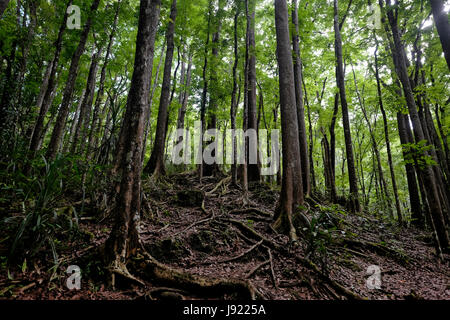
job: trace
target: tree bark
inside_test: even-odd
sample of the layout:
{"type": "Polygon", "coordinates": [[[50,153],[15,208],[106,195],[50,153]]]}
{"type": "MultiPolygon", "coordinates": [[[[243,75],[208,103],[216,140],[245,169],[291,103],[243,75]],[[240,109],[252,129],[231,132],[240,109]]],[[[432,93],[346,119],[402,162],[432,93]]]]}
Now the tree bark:
{"type": "Polygon", "coordinates": [[[86,138],[90,122],[92,105],[94,97],[95,85],[97,76],[98,66],[99,61],[102,51],[101,47],[97,52],[92,55],[90,68],[84,95],[80,110],[79,120],[73,137],[72,145],[71,149],[71,153],[74,154],[78,153],[83,154],[86,142],[85,140],[86,138]]]}
{"type": "Polygon", "coordinates": [[[158,116],[155,141],[150,159],[145,169],[145,172],[156,177],[165,174],[164,154],[166,137],[167,132],[166,127],[169,115],[168,110],[170,100],[171,88],[171,74],[174,51],[174,40],[175,24],[177,13],[177,0],[173,0],[171,5],[170,18],[166,34],[167,50],[165,60],[163,80],[158,116]]]}
{"type": "Polygon", "coordinates": [[[141,201],[141,174],[142,164],[141,160],[146,108],[148,108],[155,40],[159,18],[161,0],[141,0],[140,5],[139,22],[133,75],[127,101],[127,106],[121,134],[125,135],[126,141],[121,157],[121,164],[122,174],[119,192],[116,197],[116,206],[114,212],[115,222],[109,238],[106,243],[106,260],[109,270],[113,273],[127,273],[126,264],[128,256],[138,247],[139,235],[137,228],[139,220],[141,201]]]}
{"type": "Polygon", "coordinates": [[[78,74],[78,70],[80,59],[84,51],[92,24],[93,17],[98,8],[100,0],[94,0],[90,8],[89,16],[82,32],[79,43],[72,57],[68,78],[66,82],[66,86],[63,94],[63,98],[58,115],[47,151],[46,156],[47,159],[52,160],[56,157],[60,147],[64,129],[66,124],[66,121],[69,111],[76,80],[78,74]]]}
{"type": "MultiPolygon", "coordinates": [[[[395,56],[394,61],[399,78],[402,85],[413,127],[416,143],[426,140],[418,113],[406,65],[406,53],[400,35],[397,24],[398,16],[398,12],[395,12],[390,0],[386,0],[387,8],[387,14],[392,33],[394,39],[395,51],[393,54],[395,56]]],[[[433,224],[437,235],[438,243],[438,248],[447,251],[449,246],[449,239],[444,220],[444,214],[437,187],[435,175],[430,165],[425,164],[423,168],[419,168],[420,173],[426,186],[426,194],[431,213],[433,224]]],[[[422,157],[428,157],[427,152],[423,152],[422,157]]]]}
{"type": "MultiPolygon", "coordinates": [[[[403,220],[399,198],[397,185],[393,163],[392,158],[391,146],[389,134],[389,130],[387,117],[383,101],[379,71],[378,56],[378,42],[376,43],[375,60],[375,73],[377,84],[377,90],[378,100],[382,115],[383,119],[385,139],[387,151],[388,159],[388,163],[390,171],[392,185],[394,196],[397,215],[398,222],[403,225],[403,220]]],[[[374,36],[376,41],[376,36],[374,36]]]]}
{"type": "Polygon", "coordinates": [[[109,36],[109,40],[106,51],[102,68],[100,75],[99,86],[97,93],[94,109],[93,117],[92,122],[92,126],[89,135],[88,146],[86,151],[86,155],[89,160],[92,156],[91,153],[97,149],[100,128],[101,124],[100,113],[101,104],[103,103],[104,95],[104,91],[106,76],[106,72],[108,64],[110,59],[111,51],[114,41],[121,5],[121,1],[117,1],[116,8],[114,20],[111,32],[109,36]]]}
{"type": "MultiPolygon", "coordinates": [[[[54,91],[57,83],[56,74],[58,66],[62,48],[63,35],[66,29],[67,25],[68,14],[66,9],[58,34],[57,38],[54,44],[55,48],[55,53],[53,59],[49,64],[47,68],[46,75],[48,74],[48,78],[45,76],[37,102],[37,109],[39,109],[39,114],[35,124],[30,142],[30,151],[34,156],[41,146],[39,142],[42,138],[45,116],[46,116],[54,97],[54,91]]],[[[71,5],[73,1],[69,0],[67,5],[67,9],[71,5]]]]}
{"type": "Polygon", "coordinates": [[[300,149],[298,137],[298,121],[296,105],[294,79],[294,69],[292,57],[291,43],[289,33],[289,22],[287,5],[286,0],[275,0],[275,14],[277,45],[277,55],[279,70],[280,100],[281,108],[282,138],[283,166],[283,174],[281,196],[280,203],[274,218],[274,228],[283,232],[289,234],[291,241],[297,241],[297,236],[296,231],[293,225],[293,217],[298,206],[303,204],[304,200],[300,158],[300,149]]]}
{"type": "MultiPolygon", "coordinates": [[[[255,22],[256,0],[246,0],[247,31],[248,37],[247,49],[248,51],[248,60],[247,62],[248,66],[247,70],[248,74],[248,90],[247,90],[248,122],[247,130],[258,130],[257,111],[256,82],[256,55],[255,32],[255,22]]],[[[260,168],[258,163],[250,163],[250,155],[255,155],[259,163],[258,148],[258,142],[248,139],[248,144],[246,144],[247,151],[246,149],[247,178],[249,183],[254,182],[259,182],[261,177],[260,174],[260,168]]]]}
{"type": "MultiPolygon", "coordinates": [[[[239,5],[239,1],[235,0],[236,12],[234,18],[234,54],[233,77],[233,89],[231,99],[230,115],[231,119],[231,129],[234,131],[236,128],[236,115],[238,106],[237,93],[239,86],[237,76],[237,71],[239,64],[238,34],[238,21],[240,13],[239,5]]],[[[237,144],[234,138],[232,140],[232,153],[233,158],[231,167],[232,183],[236,186],[238,177],[237,174],[237,149],[237,144]]]]}
{"type": "MultiPolygon", "coordinates": [[[[339,23],[338,0],[334,0],[334,19],[335,41],[335,46],[337,65],[337,83],[339,88],[342,111],[345,141],[347,162],[349,178],[350,192],[350,211],[357,212],[361,211],[358,192],[357,178],[355,168],[351,133],[348,108],[345,85],[345,77],[343,65],[342,41],[341,36],[341,29],[347,15],[344,16],[343,20],[339,23]]],[[[352,1],[350,0],[349,7],[352,1]]]]}
{"type": "Polygon", "coordinates": [[[297,0],[292,0],[292,21],[294,29],[292,37],[294,64],[294,69],[296,101],[298,120],[299,137],[302,172],[303,189],[305,196],[309,196],[311,193],[311,170],[309,161],[307,137],[306,130],[305,119],[304,100],[302,86],[302,80],[303,76],[302,71],[302,65],[299,41],[299,32],[298,9],[298,4],[297,0]]]}

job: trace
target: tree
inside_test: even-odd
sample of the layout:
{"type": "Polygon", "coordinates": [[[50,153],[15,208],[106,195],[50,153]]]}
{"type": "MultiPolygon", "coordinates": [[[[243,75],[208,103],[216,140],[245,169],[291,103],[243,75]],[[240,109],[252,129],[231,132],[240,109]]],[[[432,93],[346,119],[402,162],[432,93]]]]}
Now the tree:
{"type": "Polygon", "coordinates": [[[378,42],[375,35],[374,37],[376,42],[376,48],[374,56],[375,58],[375,75],[377,83],[377,92],[379,105],[382,113],[384,128],[384,132],[387,151],[389,168],[391,177],[393,191],[394,195],[395,203],[397,214],[397,218],[400,224],[403,224],[402,214],[399,197],[398,193],[397,182],[395,175],[395,170],[393,164],[392,156],[391,145],[389,134],[388,122],[386,112],[384,106],[382,94],[381,83],[379,71],[378,52],[378,42]]]}
{"type": "Polygon", "coordinates": [[[145,111],[148,107],[154,52],[154,46],[160,12],[161,0],[141,0],[140,5],[138,33],[136,43],[136,52],[132,79],[127,101],[127,106],[121,132],[126,137],[121,141],[127,141],[120,154],[121,164],[121,177],[120,190],[116,196],[116,205],[114,213],[115,220],[114,225],[106,245],[106,261],[112,273],[129,274],[126,267],[127,258],[138,248],[139,241],[138,226],[141,203],[141,181],[142,163],[141,159],[145,121],[145,111]]]}
{"type": "Polygon", "coordinates": [[[298,136],[298,121],[295,96],[294,73],[294,68],[292,58],[291,42],[289,35],[289,25],[288,12],[286,0],[275,0],[275,20],[277,40],[277,57],[279,69],[280,102],[281,106],[282,141],[283,171],[282,186],[280,203],[274,218],[274,227],[279,230],[289,234],[291,241],[297,241],[297,236],[296,231],[293,225],[293,215],[304,201],[303,192],[302,173],[300,159],[300,149],[298,136]]]}
{"type": "MultiPolygon", "coordinates": [[[[55,87],[56,87],[56,73],[61,54],[62,47],[63,35],[67,27],[68,11],[66,8],[59,30],[57,38],[54,44],[55,50],[54,56],[47,66],[47,69],[40,90],[36,105],[39,110],[39,114],[36,120],[30,142],[30,151],[34,154],[38,151],[44,126],[44,120],[46,115],[53,100],[55,87]]],[[[68,0],[67,8],[71,6],[73,0],[68,0]]]]}
{"type": "Polygon", "coordinates": [[[298,122],[300,149],[302,172],[302,178],[304,191],[305,195],[309,196],[311,192],[311,171],[308,153],[308,148],[305,121],[304,100],[302,86],[303,79],[301,56],[299,42],[298,5],[297,0],[292,0],[292,22],[294,26],[293,31],[292,40],[293,46],[295,87],[298,122]]]}
{"type": "Polygon", "coordinates": [[[356,172],[354,160],[352,141],[349,117],[348,107],[345,84],[345,75],[343,65],[343,56],[341,30],[347,16],[353,0],[350,0],[346,13],[343,17],[342,21],[339,21],[339,5],[338,0],[334,0],[334,20],[335,42],[336,61],[337,65],[336,72],[337,84],[339,88],[341,106],[342,108],[342,113],[344,130],[345,144],[349,179],[350,191],[350,210],[354,212],[358,212],[362,209],[360,207],[356,172]]]}
{"type": "Polygon", "coordinates": [[[177,1],[173,0],[170,13],[170,18],[166,34],[167,51],[166,53],[164,71],[161,95],[158,116],[158,117],[154,147],[149,161],[144,171],[157,177],[165,174],[164,156],[166,136],[167,134],[168,108],[170,103],[171,73],[172,63],[174,51],[174,40],[175,22],[177,14],[177,1]]]}
{"type": "MultiPolygon", "coordinates": [[[[398,20],[398,10],[394,8],[390,0],[386,0],[387,12],[388,20],[390,25],[396,51],[392,52],[397,74],[401,83],[412,123],[416,142],[426,141],[424,133],[417,109],[406,65],[406,53],[400,35],[397,22],[398,20]]],[[[438,189],[434,172],[429,164],[425,164],[423,168],[419,168],[419,172],[426,186],[426,194],[430,208],[433,225],[437,235],[437,247],[444,251],[448,250],[449,244],[449,239],[444,220],[444,212],[443,204],[439,196],[438,189]]],[[[422,151],[422,156],[426,158],[430,155],[425,151],[422,151]]]]}
{"type": "Polygon", "coordinates": [[[55,158],[58,152],[62,141],[63,133],[66,123],[65,124],[69,111],[70,105],[72,98],[76,79],[78,74],[78,70],[80,59],[84,51],[88,37],[92,24],[93,17],[99,6],[100,0],[94,0],[90,8],[89,16],[81,34],[79,43],[72,57],[69,73],[63,96],[63,100],[59,109],[58,117],[57,118],[46,154],[46,157],[51,160],[55,158]]]}
{"type": "MultiPolygon", "coordinates": [[[[247,98],[247,125],[244,129],[251,130],[258,130],[256,91],[256,59],[255,28],[255,22],[256,0],[246,0],[247,33],[247,39],[248,39],[246,51],[247,51],[246,59],[247,71],[246,69],[247,74],[246,78],[248,82],[248,88],[246,92],[247,98]]],[[[254,139],[246,139],[246,153],[247,175],[247,182],[260,182],[260,174],[259,165],[254,163],[250,163],[250,155],[258,155],[258,142],[254,139]]]]}

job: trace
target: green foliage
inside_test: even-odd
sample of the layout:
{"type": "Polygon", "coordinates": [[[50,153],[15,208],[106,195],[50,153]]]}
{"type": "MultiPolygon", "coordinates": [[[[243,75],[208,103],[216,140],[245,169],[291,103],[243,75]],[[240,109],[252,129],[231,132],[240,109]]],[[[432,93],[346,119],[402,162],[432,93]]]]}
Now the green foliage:
{"type": "Polygon", "coordinates": [[[428,155],[429,151],[433,150],[433,146],[428,144],[427,140],[423,140],[416,143],[403,144],[402,147],[405,154],[403,163],[413,164],[417,164],[420,168],[424,168],[428,166],[433,166],[438,164],[433,160],[432,156],[428,155]]]}

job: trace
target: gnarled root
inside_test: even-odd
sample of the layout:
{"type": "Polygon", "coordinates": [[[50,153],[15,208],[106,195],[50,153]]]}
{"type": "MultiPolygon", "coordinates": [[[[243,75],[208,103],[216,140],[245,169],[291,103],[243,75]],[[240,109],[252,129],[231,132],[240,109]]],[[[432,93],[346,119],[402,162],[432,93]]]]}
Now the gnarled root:
{"type": "Polygon", "coordinates": [[[254,287],[249,281],[245,281],[233,279],[209,279],[187,273],[167,266],[159,262],[146,252],[144,252],[144,259],[139,262],[139,269],[143,269],[142,278],[157,283],[161,285],[173,287],[190,292],[194,294],[209,296],[219,296],[227,294],[236,294],[238,299],[249,299],[254,300],[260,295],[254,287]]]}

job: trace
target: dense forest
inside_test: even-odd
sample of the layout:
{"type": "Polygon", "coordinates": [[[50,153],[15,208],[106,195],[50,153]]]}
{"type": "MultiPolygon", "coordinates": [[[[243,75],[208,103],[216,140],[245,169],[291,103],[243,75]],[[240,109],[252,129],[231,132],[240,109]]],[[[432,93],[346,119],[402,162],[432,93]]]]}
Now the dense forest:
{"type": "Polygon", "coordinates": [[[136,300],[191,299],[324,300],[361,299],[450,299],[450,153],[448,141],[450,122],[450,3],[445,0],[108,0],[0,0],[0,299],[117,299],[136,300]]]}

